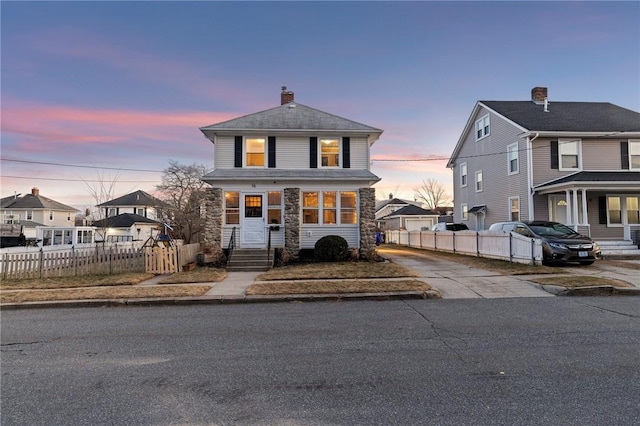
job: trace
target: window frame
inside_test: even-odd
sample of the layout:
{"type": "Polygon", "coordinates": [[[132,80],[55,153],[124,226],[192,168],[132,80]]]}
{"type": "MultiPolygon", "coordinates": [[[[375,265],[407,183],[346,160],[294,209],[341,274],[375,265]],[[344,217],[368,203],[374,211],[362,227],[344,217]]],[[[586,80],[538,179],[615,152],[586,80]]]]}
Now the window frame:
{"type": "Polygon", "coordinates": [[[266,160],[267,152],[267,138],[262,136],[245,136],[243,146],[244,151],[243,154],[243,166],[247,168],[265,168],[267,163],[266,160]],[[249,141],[256,141],[261,139],[263,148],[262,152],[254,151],[249,151],[249,141]],[[249,165],[249,154],[262,154],[262,165],[249,165]]]}
{"type": "Polygon", "coordinates": [[[467,203],[462,203],[461,206],[461,220],[463,221],[467,221],[469,220],[468,205],[467,203]]]}
{"type": "Polygon", "coordinates": [[[224,191],[224,221],[225,225],[240,225],[240,191],[224,191]],[[230,198],[234,196],[235,193],[237,198],[237,207],[229,207],[228,203],[230,198]],[[229,222],[229,214],[234,212],[237,216],[237,223],[229,222]],[[231,194],[230,196],[227,194],[231,194]]]}
{"type": "Polygon", "coordinates": [[[520,221],[521,219],[521,214],[520,216],[521,211],[520,198],[519,196],[511,196],[513,197],[508,197],[508,215],[510,219],[508,220],[513,221],[520,221]],[[514,218],[513,213],[514,213],[513,206],[514,208],[513,202],[515,201],[516,203],[516,209],[517,217],[514,218]]]}
{"type": "Polygon", "coordinates": [[[490,115],[491,114],[487,113],[475,121],[475,127],[474,125],[475,132],[475,136],[477,142],[491,135],[491,130],[490,115]]]}
{"type": "Polygon", "coordinates": [[[508,175],[512,175],[519,174],[519,154],[518,143],[516,142],[507,146],[507,167],[508,175]],[[512,164],[515,164],[515,168],[512,168],[512,164]]]}
{"type": "Polygon", "coordinates": [[[302,191],[301,195],[302,199],[301,203],[302,213],[302,225],[333,226],[358,226],[359,220],[358,192],[347,190],[343,191],[337,190],[331,190],[327,191],[319,190],[310,190],[308,191],[302,191]],[[317,205],[307,205],[306,202],[305,194],[315,194],[317,205]],[[316,211],[315,216],[316,222],[307,221],[307,215],[305,211],[316,211]],[[348,194],[349,198],[353,198],[354,206],[345,206],[343,196],[348,194]],[[333,212],[334,221],[327,220],[327,213],[333,212]],[[352,222],[346,222],[342,219],[346,217],[350,217],[354,219],[352,222]],[[326,202],[333,197],[333,204],[328,206],[326,202]]]}
{"type": "Polygon", "coordinates": [[[475,192],[483,192],[484,187],[483,180],[483,170],[479,170],[475,172],[475,192]],[[477,178],[480,177],[480,179],[477,178]]]}
{"type": "Polygon", "coordinates": [[[342,138],[336,137],[318,137],[318,168],[342,168],[342,138]],[[333,154],[327,152],[327,166],[323,162],[323,158],[325,154],[323,152],[323,141],[337,142],[337,153],[333,154]],[[337,155],[337,160],[336,165],[329,165],[328,156],[330,155],[337,155]]]}
{"type": "Polygon", "coordinates": [[[628,139],[628,144],[629,170],[640,170],[640,139],[628,139]],[[636,158],[635,164],[637,164],[634,168],[634,158],[636,158]],[[636,150],[636,153],[632,152],[636,150]]]}
{"type": "Polygon", "coordinates": [[[581,140],[582,139],[558,139],[558,171],[571,171],[582,170],[581,140]],[[566,153],[563,154],[563,146],[565,149],[570,145],[576,145],[576,167],[565,167],[563,163],[563,159],[564,155],[570,155],[566,153]]]}
{"type": "Polygon", "coordinates": [[[267,195],[267,219],[269,225],[281,225],[283,222],[282,218],[283,206],[283,191],[268,191],[266,197],[267,195]],[[273,218],[271,217],[271,213],[277,211],[278,211],[278,215],[277,222],[273,222],[273,218]],[[272,202],[272,194],[274,197],[277,192],[279,199],[278,203],[272,202]]]}
{"type": "Polygon", "coordinates": [[[460,186],[463,187],[467,187],[468,185],[468,169],[467,162],[464,162],[460,164],[460,186]]]}

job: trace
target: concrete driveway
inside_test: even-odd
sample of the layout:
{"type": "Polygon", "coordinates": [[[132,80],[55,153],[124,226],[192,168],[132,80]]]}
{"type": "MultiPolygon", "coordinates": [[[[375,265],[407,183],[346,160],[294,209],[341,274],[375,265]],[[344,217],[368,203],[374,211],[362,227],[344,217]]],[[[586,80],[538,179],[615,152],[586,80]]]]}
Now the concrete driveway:
{"type": "Polygon", "coordinates": [[[391,260],[396,263],[407,267],[420,274],[422,280],[439,290],[444,299],[484,298],[544,297],[554,297],[554,295],[547,292],[538,285],[517,276],[507,276],[491,271],[475,268],[456,262],[444,260],[435,256],[430,256],[428,251],[409,250],[402,246],[380,246],[377,251],[381,256],[391,260]]]}

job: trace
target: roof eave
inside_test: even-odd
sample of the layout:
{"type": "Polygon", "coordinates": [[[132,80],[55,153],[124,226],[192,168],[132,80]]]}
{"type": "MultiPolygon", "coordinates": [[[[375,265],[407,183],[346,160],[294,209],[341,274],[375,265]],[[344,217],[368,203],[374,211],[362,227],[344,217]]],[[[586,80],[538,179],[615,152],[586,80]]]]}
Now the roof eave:
{"type": "Polygon", "coordinates": [[[538,135],[540,137],[573,137],[596,138],[636,138],[640,137],[640,131],[633,131],[629,132],[625,131],[588,132],[570,131],[541,131],[529,130],[520,134],[520,137],[525,138],[538,135]]]}

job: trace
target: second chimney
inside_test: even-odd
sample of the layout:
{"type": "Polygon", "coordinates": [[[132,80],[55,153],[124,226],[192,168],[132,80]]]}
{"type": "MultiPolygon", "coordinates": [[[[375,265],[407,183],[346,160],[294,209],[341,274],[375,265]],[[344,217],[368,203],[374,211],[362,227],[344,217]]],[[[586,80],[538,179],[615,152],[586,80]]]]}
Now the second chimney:
{"type": "Polygon", "coordinates": [[[281,99],[281,105],[284,105],[290,103],[294,101],[294,92],[290,91],[287,91],[287,87],[286,86],[282,86],[281,99]]]}
{"type": "Polygon", "coordinates": [[[32,188],[31,194],[34,196],[38,196],[39,194],[39,189],[37,187],[33,187],[35,188],[32,188]]]}
{"type": "Polygon", "coordinates": [[[534,87],[531,91],[531,99],[534,103],[539,104],[544,104],[545,100],[547,97],[547,88],[545,87],[534,87]]]}

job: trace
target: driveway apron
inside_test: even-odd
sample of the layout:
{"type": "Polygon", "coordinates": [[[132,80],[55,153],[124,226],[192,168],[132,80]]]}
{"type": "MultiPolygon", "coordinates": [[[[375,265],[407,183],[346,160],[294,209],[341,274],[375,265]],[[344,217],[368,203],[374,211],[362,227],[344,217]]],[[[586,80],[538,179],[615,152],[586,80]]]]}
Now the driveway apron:
{"type": "Polygon", "coordinates": [[[490,271],[471,267],[452,261],[444,260],[434,256],[430,256],[428,251],[421,252],[407,249],[401,246],[386,246],[378,248],[378,253],[383,257],[413,270],[420,275],[422,280],[440,291],[443,298],[450,299],[479,298],[547,297],[555,296],[543,290],[540,286],[515,276],[507,276],[490,271]]]}

